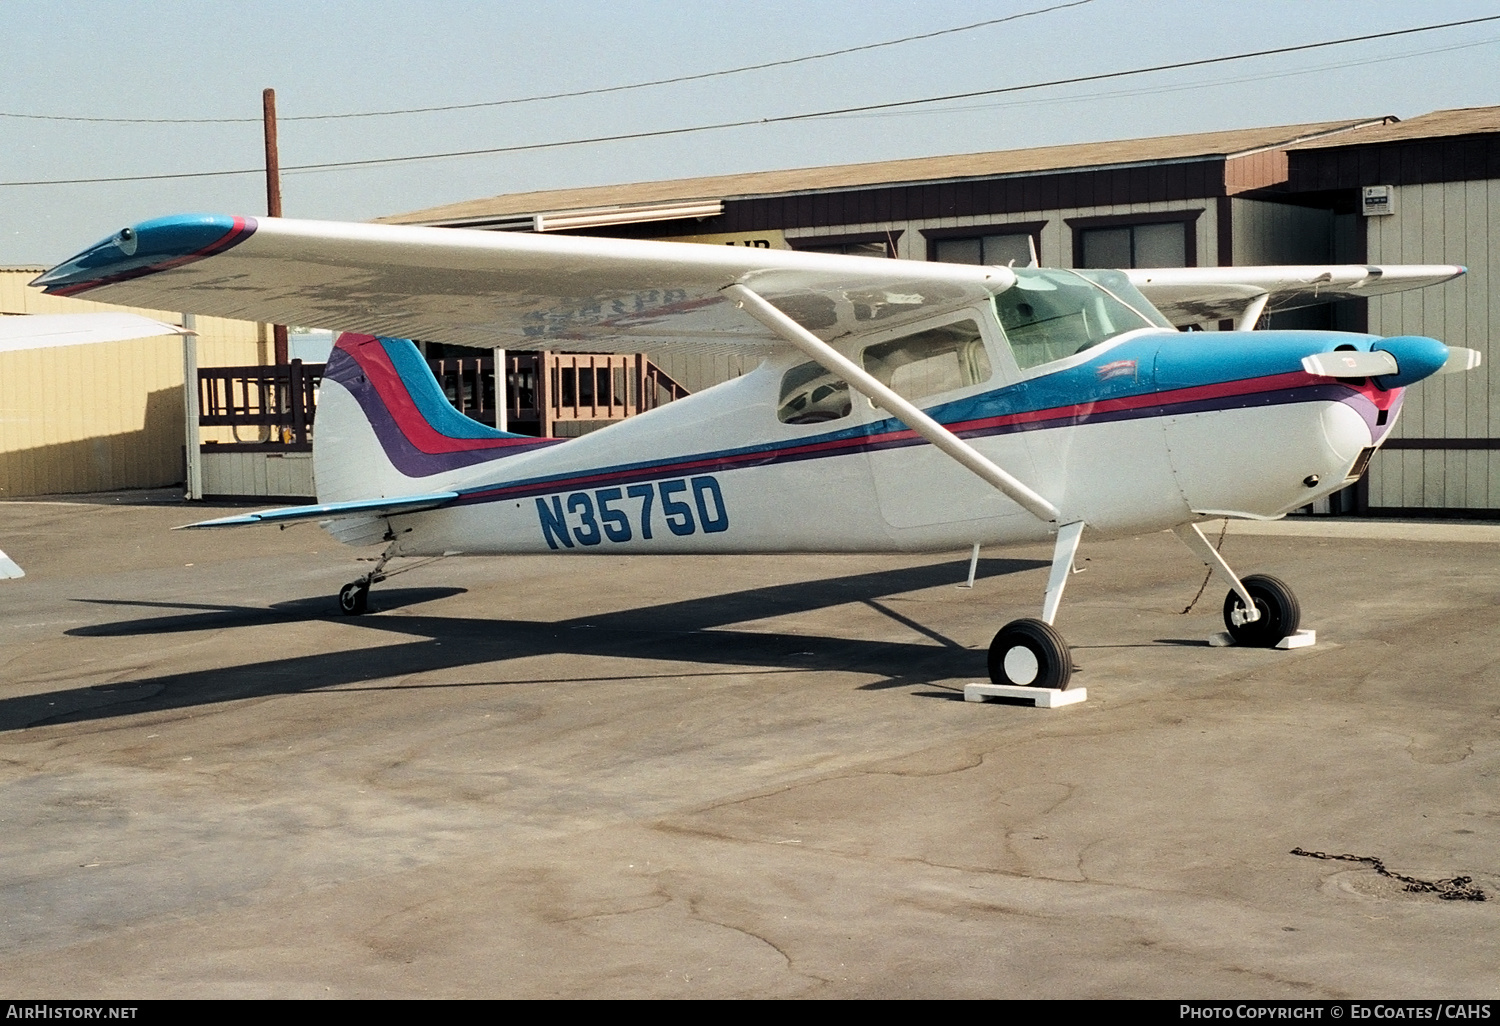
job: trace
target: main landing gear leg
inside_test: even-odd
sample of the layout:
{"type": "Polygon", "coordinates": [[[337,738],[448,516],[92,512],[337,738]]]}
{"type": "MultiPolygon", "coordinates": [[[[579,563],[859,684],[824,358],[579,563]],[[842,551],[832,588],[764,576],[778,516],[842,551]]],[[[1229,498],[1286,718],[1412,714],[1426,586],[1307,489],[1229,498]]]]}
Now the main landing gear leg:
{"type": "Polygon", "coordinates": [[[1074,572],[1074,561],[1084,523],[1077,521],[1059,527],[1041,618],[1024,618],[1007,623],[997,634],[989,647],[988,664],[990,679],[996,685],[1024,686],[1062,690],[1067,687],[1073,669],[1069,650],[1061,635],[1052,626],[1069,576],[1074,572]]]}
{"type": "MultiPolygon", "coordinates": [[[[1293,647],[1286,642],[1299,634],[1300,606],[1292,590],[1280,579],[1267,575],[1253,575],[1239,579],[1195,524],[1185,524],[1172,530],[1230,589],[1224,603],[1223,616],[1227,631],[1236,644],[1251,647],[1293,647]]],[[[1301,632],[1311,638],[1310,632],[1301,632]]]]}

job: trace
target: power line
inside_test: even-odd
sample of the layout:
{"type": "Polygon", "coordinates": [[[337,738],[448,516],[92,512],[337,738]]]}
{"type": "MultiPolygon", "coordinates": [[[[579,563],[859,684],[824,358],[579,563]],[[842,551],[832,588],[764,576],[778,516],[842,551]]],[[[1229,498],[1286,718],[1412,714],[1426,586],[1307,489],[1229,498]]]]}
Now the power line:
{"type": "MultiPolygon", "coordinates": [[[[1161,86],[1146,86],[1067,96],[975,103],[924,111],[901,111],[862,113],[839,116],[854,120],[868,118],[899,118],[915,114],[958,113],[1026,106],[1066,104],[1147,95],[1156,95],[1202,89],[1204,83],[1192,81],[1175,85],[1161,86]]],[[[1343,60],[1302,68],[1216,79],[1214,86],[1240,84],[1303,76],[1322,72],[1394,62],[1432,54],[1452,52],[1500,43],[1500,35],[1487,38],[1439,47],[1410,50],[1384,56],[1343,60]]]]}
{"type": "MultiPolygon", "coordinates": [[[[1197,67],[1407,35],[1500,20],[1500,15],[1485,17],[1203,59],[1005,87],[805,113],[739,120],[682,128],[664,129],[550,142],[403,156],[329,162],[282,167],[283,173],[306,173],[401,164],[428,160],[506,154],[560,148],[579,145],[658,138],[734,128],[783,123],[888,110],[986,96],[992,96],[1197,67]]],[[[90,184],[263,174],[263,168],[135,176],[19,182],[0,182],[0,187],[71,184],[90,184]]]]}
{"type": "MultiPolygon", "coordinates": [[[[290,116],[279,118],[283,122],[367,118],[488,108],[612,93],[701,80],[781,67],[966,32],[1088,4],[1095,0],[1070,0],[1052,6],[961,26],[813,54],[727,69],[627,84],[499,100],[437,106],[349,113],[290,116]]],[[[29,120],[121,124],[220,124],[259,123],[261,118],[119,118],[26,114],[0,111],[0,117],[29,120]]]]}

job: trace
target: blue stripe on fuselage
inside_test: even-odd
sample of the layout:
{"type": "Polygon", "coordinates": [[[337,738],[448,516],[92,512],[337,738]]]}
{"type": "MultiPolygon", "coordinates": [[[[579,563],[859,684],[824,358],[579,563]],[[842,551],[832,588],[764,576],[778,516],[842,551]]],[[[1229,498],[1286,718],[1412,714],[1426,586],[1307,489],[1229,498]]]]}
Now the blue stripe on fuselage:
{"type": "MultiPolygon", "coordinates": [[[[942,424],[951,425],[1154,394],[1166,390],[1217,384],[1300,372],[1302,357],[1346,344],[1366,351],[1379,337],[1335,332],[1160,332],[1144,333],[1104,347],[1083,363],[928,409],[928,413],[942,424]],[[1137,365],[1135,377],[1100,377],[1101,367],[1133,359],[1137,365]]],[[[727,449],[583,469],[462,489],[462,495],[484,501],[477,493],[547,490],[549,486],[597,476],[635,480],[680,473],[709,473],[713,468],[679,471],[682,465],[734,460],[736,467],[753,467],[790,459],[812,459],[866,452],[871,448],[923,444],[916,438],[875,442],[877,436],[909,432],[908,427],[894,417],[813,435],[727,449]],[[850,444],[803,455],[794,450],[842,442],[850,444]]],[[[1147,405],[1106,419],[1161,416],[1175,408],[1147,405]]],[[[1309,387],[1306,400],[1328,399],[1327,387],[1309,387]]],[[[1004,429],[1009,430],[1044,427],[1044,422],[1004,429]]]]}

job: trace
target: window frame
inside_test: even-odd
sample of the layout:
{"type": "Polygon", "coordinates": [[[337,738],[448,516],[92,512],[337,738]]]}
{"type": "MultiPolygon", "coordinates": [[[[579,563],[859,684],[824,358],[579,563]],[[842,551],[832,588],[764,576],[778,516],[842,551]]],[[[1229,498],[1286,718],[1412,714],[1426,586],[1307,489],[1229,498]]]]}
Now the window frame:
{"type": "Polygon", "coordinates": [[[1078,269],[1095,269],[1086,267],[1081,263],[1083,256],[1083,234],[1088,230],[1144,226],[1148,225],[1182,223],[1184,232],[1184,267],[1198,267],[1197,238],[1197,222],[1205,212],[1204,207],[1179,210],[1069,218],[1064,220],[1071,230],[1073,247],[1071,267],[1078,269]]]}
{"type": "Polygon", "coordinates": [[[944,228],[921,228],[920,233],[926,241],[926,259],[930,262],[937,262],[937,242],[968,239],[999,235],[1030,235],[1037,254],[1038,266],[1046,266],[1042,256],[1042,231],[1049,222],[1043,221],[1007,222],[944,228]]]}

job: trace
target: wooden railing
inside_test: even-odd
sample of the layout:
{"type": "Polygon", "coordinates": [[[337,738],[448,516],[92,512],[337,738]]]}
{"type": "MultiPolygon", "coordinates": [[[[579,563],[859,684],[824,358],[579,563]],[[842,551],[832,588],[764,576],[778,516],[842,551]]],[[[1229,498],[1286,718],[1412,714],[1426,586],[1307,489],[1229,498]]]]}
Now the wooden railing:
{"type": "MultiPolygon", "coordinates": [[[[551,438],[560,424],[618,421],[689,395],[688,391],[643,355],[567,354],[544,352],[507,352],[505,359],[506,429],[551,438]]],[[[316,395],[325,365],[293,361],[290,365],[204,368],[199,370],[200,426],[232,428],[235,442],[223,444],[303,451],[310,446],[316,410],[316,395]]],[[[498,411],[493,358],[446,357],[428,361],[440,386],[454,408],[481,423],[496,427],[498,411]]]]}
{"type": "MultiPolygon", "coordinates": [[[[561,423],[618,421],[689,395],[687,390],[641,354],[564,354],[544,352],[506,352],[505,395],[508,430],[550,438],[561,423]]],[[[496,425],[493,362],[491,358],[448,359],[429,361],[450,402],[463,413],[490,426],[496,425]]]]}
{"type": "Polygon", "coordinates": [[[297,450],[309,448],[316,408],[316,391],[324,370],[324,364],[307,364],[295,359],[290,365],[203,368],[199,370],[199,424],[203,427],[227,427],[233,429],[234,444],[297,450]]]}

